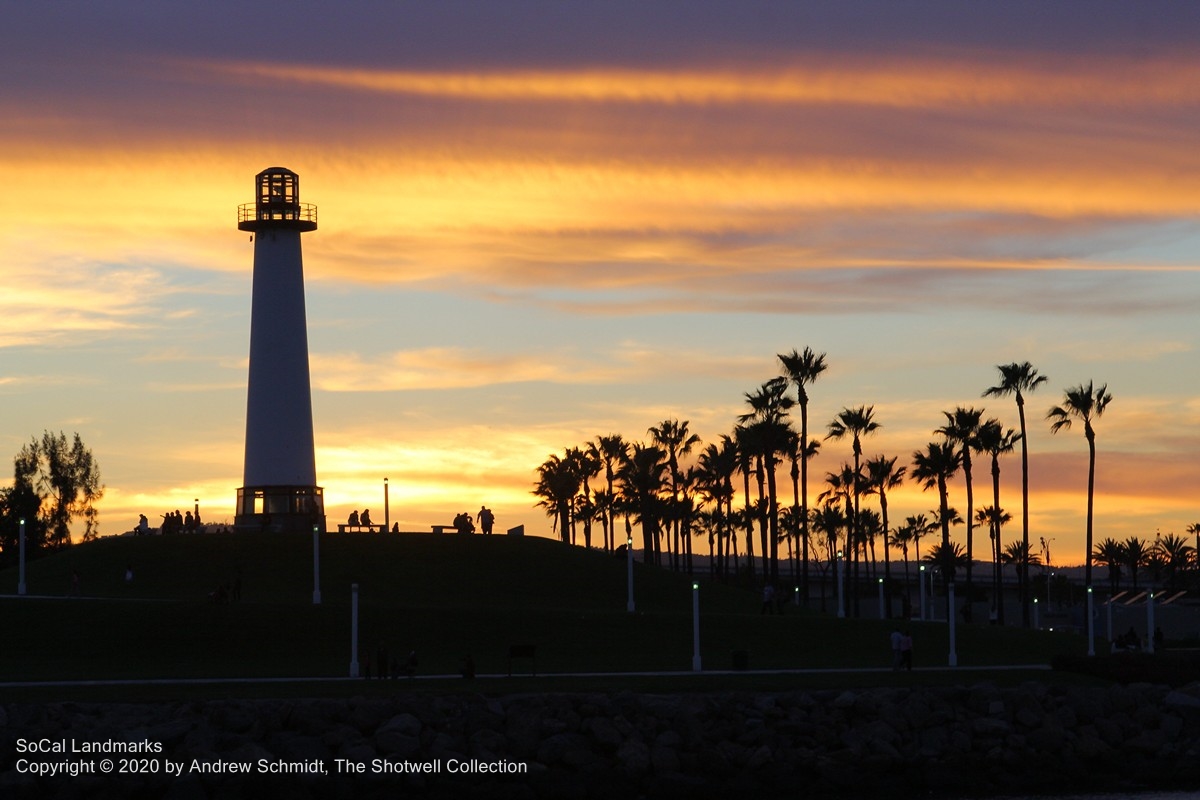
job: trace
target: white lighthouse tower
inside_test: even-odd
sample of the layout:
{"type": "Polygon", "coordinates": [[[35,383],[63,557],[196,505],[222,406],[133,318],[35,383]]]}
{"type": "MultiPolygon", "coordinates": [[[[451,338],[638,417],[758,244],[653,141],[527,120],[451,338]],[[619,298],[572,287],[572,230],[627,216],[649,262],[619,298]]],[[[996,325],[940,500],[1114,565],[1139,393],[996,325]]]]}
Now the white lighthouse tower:
{"type": "Polygon", "coordinates": [[[311,532],[314,526],[325,529],[322,488],[316,485],[313,425],[307,341],[301,233],[317,229],[316,206],[299,202],[298,175],[287,169],[273,166],[256,175],[256,202],[239,206],[238,229],[253,233],[254,251],[249,373],[243,487],[238,490],[234,527],[246,531],[311,532]]]}

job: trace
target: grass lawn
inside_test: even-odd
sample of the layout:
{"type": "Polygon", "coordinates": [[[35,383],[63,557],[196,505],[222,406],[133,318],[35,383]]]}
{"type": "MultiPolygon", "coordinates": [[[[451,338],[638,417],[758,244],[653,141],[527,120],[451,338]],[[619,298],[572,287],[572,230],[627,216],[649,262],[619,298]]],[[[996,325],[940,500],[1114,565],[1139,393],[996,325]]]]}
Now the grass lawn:
{"type": "MultiPolygon", "coordinates": [[[[692,653],[692,588],[688,577],[635,564],[637,613],[627,614],[625,560],[544,539],[445,535],[324,535],[321,539],[321,605],[313,606],[312,537],[228,534],[164,537],[112,537],[33,561],[27,567],[28,598],[0,597],[0,681],[276,677],[339,677],[348,674],[351,642],[350,584],[360,585],[359,658],[363,665],[382,646],[395,656],[417,650],[420,674],[456,673],[469,653],[479,674],[506,673],[509,645],[535,644],[538,673],[663,671],[690,670],[692,653]],[[240,576],[242,600],[223,604],[212,602],[209,593],[240,576]],[[73,571],[79,573],[82,598],[69,598],[73,571]],[[128,567],[135,573],[131,584],[123,579],[128,567]]],[[[890,662],[889,622],[838,618],[789,606],[783,616],[761,616],[755,592],[700,580],[701,654],[706,670],[729,670],[735,651],[745,651],[751,669],[885,668],[890,662]]],[[[1080,654],[1086,647],[1081,637],[979,625],[958,627],[957,645],[959,665],[1043,665],[1059,654],[1080,654]]],[[[916,667],[947,665],[948,632],[945,624],[911,623],[916,667]]],[[[818,676],[779,678],[744,674],[723,679],[736,685],[819,684],[818,676]]],[[[15,593],[16,569],[0,571],[0,592],[15,593]]],[[[337,692],[342,684],[321,682],[319,692],[337,692]]],[[[604,678],[588,684],[630,683],[631,679],[604,678]]],[[[889,671],[868,679],[873,682],[897,680],[889,671]]],[[[555,679],[538,678],[536,686],[544,692],[555,679]]],[[[666,681],[669,687],[704,679],[688,678],[666,681]]],[[[502,681],[509,691],[528,679],[502,681]]],[[[527,673],[530,665],[521,661],[514,670],[527,673]]],[[[842,685],[864,679],[839,676],[842,685]]]]}

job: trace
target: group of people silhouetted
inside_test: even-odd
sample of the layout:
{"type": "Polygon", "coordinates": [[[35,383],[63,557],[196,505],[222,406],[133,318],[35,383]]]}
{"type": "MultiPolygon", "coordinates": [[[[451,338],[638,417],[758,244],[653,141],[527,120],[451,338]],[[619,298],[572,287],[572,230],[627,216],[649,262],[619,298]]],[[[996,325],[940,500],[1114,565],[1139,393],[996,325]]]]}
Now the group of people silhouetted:
{"type": "MultiPolygon", "coordinates": [[[[192,511],[182,513],[178,510],[162,515],[161,533],[165,535],[182,532],[196,532],[202,524],[198,508],[194,515],[192,511]]],[[[139,524],[137,529],[139,533],[149,532],[146,526],[147,521],[144,515],[140,515],[139,524]]]]}

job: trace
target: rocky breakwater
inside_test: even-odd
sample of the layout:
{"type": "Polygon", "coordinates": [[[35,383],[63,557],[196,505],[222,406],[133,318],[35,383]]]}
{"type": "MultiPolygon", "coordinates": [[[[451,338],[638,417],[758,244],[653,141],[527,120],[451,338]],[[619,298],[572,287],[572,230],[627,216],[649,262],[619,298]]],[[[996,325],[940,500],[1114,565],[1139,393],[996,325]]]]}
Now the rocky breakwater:
{"type": "Polygon", "coordinates": [[[1200,688],[1200,682],[1178,689],[1148,685],[1078,688],[1029,684],[1010,690],[985,684],[952,688],[894,688],[848,691],[732,692],[662,695],[624,693],[510,695],[404,693],[388,698],[211,701],[170,704],[10,704],[0,708],[0,798],[229,798],[258,796],[286,784],[297,797],[732,797],[776,791],[792,796],[977,796],[1200,786],[1200,688]]]}

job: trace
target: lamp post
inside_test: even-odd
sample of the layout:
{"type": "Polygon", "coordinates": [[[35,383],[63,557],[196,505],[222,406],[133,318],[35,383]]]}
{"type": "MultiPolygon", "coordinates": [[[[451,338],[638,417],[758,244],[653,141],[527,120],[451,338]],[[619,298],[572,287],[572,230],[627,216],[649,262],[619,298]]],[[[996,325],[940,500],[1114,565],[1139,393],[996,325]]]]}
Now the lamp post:
{"type": "Polygon", "coordinates": [[[389,486],[388,477],[384,476],[384,532],[390,532],[389,486]]]}
{"type": "Polygon", "coordinates": [[[628,534],[626,543],[627,565],[627,612],[632,614],[635,610],[633,582],[633,563],[632,536],[628,534]]]}
{"type": "Polygon", "coordinates": [[[1147,595],[1147,652],[1151,654],[1155,652],[1155,644],[1154,640],[1155,624],[1154,597],[1154,593],[1151,589],[1147,595]]]}
{"type": "Polygon", "coordinates": [[[837,616],[840,618],[845,618],[844,588],[843,585],[843,576],[841,567],[842,555],[842,551],[838,550],[836,558],[835,567],[838,595],[838,612],[837,616]]]}
{"type": "Polygon", "coordinates": [[[313,605],[321,605],[320,581],[319,558],[319,526],[313,524],[312,528],[313,538],[313,570],[314,576],[313,605]]]}
{"type": "Polygon", "coordinates": [[[1039,599],[1036,597],[1033,598],[1033,628],[1036,630],[1040,629],[1039,620],[1039,599]]]}
{"type": "Polygon", "coordinates": [[[925,578],[926,568],[923,564],[919,566],[919,587],[920,619],[925,622],[926,616],[926,605],[925,578]]]}
{"type": "Polygon", "coordinates": [[[349,677],[358,679],[360,671],[358,656],[358,583],[352,583],[351,624],[351,660],[349,668],[349,677]]]}
{"type": "Polygon", "coordinates": [[[955,583],[950,581],[948,587],[948,611],[949,633],[949,654],[948,665],[952,667],[957,667],[956,636],[955,590],[955,583]]]}
{"type": "Polygon", "coordinates": [[[693,594],[693,637],[694,641],[692,663],[692,667],[693,671],[697,672],[701,671],[701,662],[699,638],[700,629],[699,626],[699,586],[698,582],[693,582],[692,586],[693,594]]]}
{"type": "Polygon", "coordinates": [[[884,579],[879,577],[878,581],[879,611],[880,619],[886,619],[886,611],[884,603],[884,579]]]}
{"type": "Polygon", "coordinates": [[[1111,594],[1106,603],[1107,611],[1107,636],[1110,650],[1111,652],[1113,641],[1113,598],[1111,594]]]}
{"type": "Polygon", "coordinates": [[[1093,587],[1089,585],[1086,590],[1088,625],[1088,656],[1095,656],[1094,626],[1094,621],[1093,612],[1094,606],[1093,587]]]}
{"type": "Polygon", "coordinates": [[[26,546],[25,542],[26,538],[26,520],[22,517],[19,521],[19,570],[18,595],[23,596],[26,594],[25,555],[26,546]]]}

